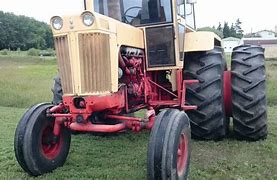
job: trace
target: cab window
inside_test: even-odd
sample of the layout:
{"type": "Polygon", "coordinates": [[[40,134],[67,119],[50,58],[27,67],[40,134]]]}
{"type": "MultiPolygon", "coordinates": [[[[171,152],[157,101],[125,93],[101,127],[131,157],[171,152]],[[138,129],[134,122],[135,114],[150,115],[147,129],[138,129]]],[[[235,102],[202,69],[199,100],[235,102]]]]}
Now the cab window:
{"type": "Polygon", "coordinates": [[[177,7],[178,15],[180,16],[185,17],[185,0],[177,0],[177,7]]]}
{"type": "Polygon", "coordinates": [[[94,10],[99,13],[129,24],[136,26],[138,26],[150,24],[169,23],[173,22],[172,17],[172,7],[171,0],[131,0],[133,1],[127,0],[94,0],[94,10]]]}
{"type": "Polygon", "coordinates": [[[187,2],[189,1],[186,0],[185,9],[185,17],[187,25],[191,27],[191,28],[195,28],[195,18],[194,5],[187,2]]]}

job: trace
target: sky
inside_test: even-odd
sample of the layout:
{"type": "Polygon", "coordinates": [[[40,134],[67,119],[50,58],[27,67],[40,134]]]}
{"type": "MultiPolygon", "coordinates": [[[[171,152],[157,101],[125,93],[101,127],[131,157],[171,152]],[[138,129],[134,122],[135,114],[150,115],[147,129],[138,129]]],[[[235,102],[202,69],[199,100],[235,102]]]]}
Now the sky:
{"type": "MultiPolygon", "coordinates": [[[[277,13],[276,9],[277,5],[277,1],[275,0],[205,0],[198,0],[195,7],[196,15],[196,23],[197,27],[212,26],[217,26],[219,22],[224,23],[225,20],[230,23],[235,22],[238,17],[241,21],[243,30],[248,33],[266,29],[270,30],[274,30],[276,24],[277,26],[277,13]]],[[[81,12],[83,8],[82,6],[83,0],[0,0],[0,10],[7,12],[12,12],[18,15],[25,15],[36,19],[41,21],[48,22],[51,17],[55,15],[67,15],[72,13],[77,14],[81,12]]]]}

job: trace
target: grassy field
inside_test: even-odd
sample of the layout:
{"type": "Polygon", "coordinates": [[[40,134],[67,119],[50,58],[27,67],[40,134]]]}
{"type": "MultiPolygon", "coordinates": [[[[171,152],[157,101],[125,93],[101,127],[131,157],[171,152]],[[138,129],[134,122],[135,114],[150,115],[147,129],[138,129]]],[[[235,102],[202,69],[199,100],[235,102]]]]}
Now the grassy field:
{"type": "MultiPolygon", "coordinates": [[[[268,98],[269,106],[268,110],[269,120],[269,134],[267,140],[259,142],[249,142],[239,141],[229,138],[219,142],[213,142],[193,141],[193,148],[191,162],[190,179],[277,179],[277,122],[276,118],[277,114],[277,61],[267,62],[268,84],[268,98]]],[[[2,123],[0,127],[0,179],[33,179],[20,168],[15,159],[13,149],[13,144],[14,132],[17,124],[27,107],[36,103],[51,100],[51,95],[52,79],[57,72],[55,60],[49,59],[45,60],[38,58],[28,59],[24,57],[17,58],[0,56],[0,81],[1,85],[0,90],[0,122],[2,123]]],[[[101,137],[85,134],[73,136],[70,153],[67,161],[63,167],[56,170],[52,173],[36,178],[39,179],[146,179],[146,155],[149,132],[144,130],[144,132],[135,134],[130,132],[114,136],[101,137]]]]}
{"type": "Polygon", "coordinates": [[[53,59],[42,59],[38,57],[29,57],[25,56],[21,57],[17,56],[13,57],[9,57],[0,56],[0,82],[1,86],[0,91],[1,96],[0,99],[0,106],[11,107],[21,107],[26,108],[34,104],[44,101],[50,101],[52,94],[51,89],[53,81],[53,78],[57,73],[56,61],[53,59]]]}

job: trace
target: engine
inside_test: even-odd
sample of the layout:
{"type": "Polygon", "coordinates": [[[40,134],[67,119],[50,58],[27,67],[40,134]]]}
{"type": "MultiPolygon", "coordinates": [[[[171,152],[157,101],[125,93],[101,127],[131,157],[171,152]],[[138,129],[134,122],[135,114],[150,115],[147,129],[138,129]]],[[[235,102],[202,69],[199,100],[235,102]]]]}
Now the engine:
{"type": "Polygon", "coordinates": [[[135,105],[142,104],[144,100],[144,85],[143,81],[144,75],[144,64],[145,66],[144,57],[144,51],[140,49],[127,47],[122,47],[119,54],[119,86],[125,85],[127,86],[128,102],[129,108],[132,109],[135,105]]]}

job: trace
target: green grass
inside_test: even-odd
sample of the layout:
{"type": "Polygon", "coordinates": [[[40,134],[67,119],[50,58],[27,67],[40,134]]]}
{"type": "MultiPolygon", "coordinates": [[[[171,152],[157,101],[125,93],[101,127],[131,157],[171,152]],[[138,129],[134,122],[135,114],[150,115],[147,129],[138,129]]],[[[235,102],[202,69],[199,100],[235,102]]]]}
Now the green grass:
{"type": "Polygon", "coordinates": [[[0,82],[1,86],[0,91],[0,106],[13,107],[28,107],[32,105],[40,102],[52,100],[51,99],[52,94],[50,90],[53,84],[53,77],[57,74],[57,70],[56,61],[48,58],[46,59],[31,57],[0,57],[0,82]]]}
{"type": "Polygon", "coordinates": [[[231,54],[229,53],[225,53],[225,57],[227,64],[228,69],[232,68],[231,67],[231,54]]]}
{"type": "MultiPolygon", "coordinates": [[[[38,179],[58,179],[63,178],[67,179],[69,178],[76,179],[80,178],[103,179],[130,179],[127,177],[144,178],[146,173],[146,169],[145,164],[146,158],[147,140],[150,132],[145,132],[137,134],[130,133],[126,133],[117,136],[101,137],[89,135],[90,134],[73,136],[71,149],[69,157],[64,167],[60,168],[53,173],[42,176],[38,179]]],[[[13,137],[17,122],[25,110],[25,109],[1,107],[0,108],[1,115],[0,120],[5,125],[0,127],[0,169],[1,167],[0,175],[0,179],[20,179],[18,178],[25,179],[30,177],[21,170],[15,159],[13,151],[13,137]],[[5,130],[9,129],[8,132],[5,130]]]]}
{"type": "Polygon", "coordinates": [[[55,50],[53,49],[41,50],[32,48],[27,51],[20,51],[22,50],[14,51],[10,51],[6,49],[2,50],[0,50],[0,57],[25,57],[38,56],[42,55],[47,57],[45,58],[53,58],[52,56],[56,55],[55,54],[55,50]]]}
{"type": "MultiPolygon", "coordinates": [[[[193,148],[192,153],[190,173],[190,179],[277,179],[277,89],[277,61],[267,62],[268,85],[268,98],[269,106],[268,111],[269,131],[268,140],[257,142],[252,142],[238,141],[231,138],[216,142],[193,141],[192,146],[193,148]]],[[[36,103],[51,100],[51,94],[52,80],[57,71],[55,60],[43,60],[39,58],[34,58],[30,59],[26,57],[19,58],[7,57],[0,57],[0,81],[1,85],[0,90],[1,95],[0,100],[0,120],[1,124],[0,129],[0,179],[33,179],[22,170],[16,161],[13,150],[13,144],[14,132],[17,124],[27,107],[36,103]]],[[[146,179],[146,156],[149,131],[144,131],[141,133],[133,133],[129,132],[114,136],[101,137],[88,134],[77,135],[72,137],[72,142],[69,156],[64,166],[56,170],[52,173],[38,177],[37,179],[140,179],[146,179]]]]}
{"type": "Polygon", "coordinates": [[[0,53],[0,57],[23,57],[27,56],[27,51],[10,51],[6,49],[5,50],[1,50],[0,53]],[[6,54],[3,54],[4,51],[6,54]]]}
{"type": "Polygon", "coordinates": [[[277,103],[277,60],[273,61],[267,61],[267,82],[268,80],[267,86],[268,104],[271,105],[276,105],[277,103]]]}
{"type": "MultiPolygon", "coordinates": [[[[85,134],[73,136],[69,156],[64,166],[56,170],[52,173],[41,176],[37,179],[83,179],[87,178],[94,179],[146,179],[146,155],[149,132],[145,131],[141,133],[133,133],[129,132],[115,136],[102,137],[85,134]]],[[[211,142],[193,141],[192,147],[193,147],[192,153],[190,175],[190,179],[268,179],[277,178],[277,122],[275,117],[277,116],[277,106],[269,107],[269,135],[267,141],[255,142],[247,142],[228,139],[218,142],[211,142]]],[[[1,114],[0,119],[2,126],[0,126],[0,179],[24,179],[31,178],[20,168],[15,159],[13,149],[13,137],[16,126],[25,109],[16,108],[0,107],[1,114]]]]}

